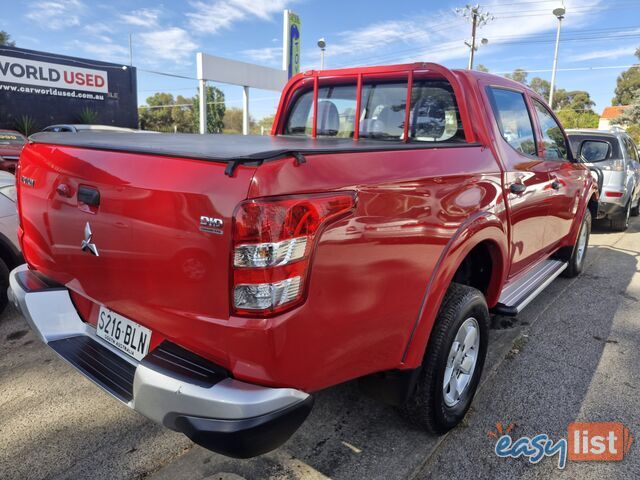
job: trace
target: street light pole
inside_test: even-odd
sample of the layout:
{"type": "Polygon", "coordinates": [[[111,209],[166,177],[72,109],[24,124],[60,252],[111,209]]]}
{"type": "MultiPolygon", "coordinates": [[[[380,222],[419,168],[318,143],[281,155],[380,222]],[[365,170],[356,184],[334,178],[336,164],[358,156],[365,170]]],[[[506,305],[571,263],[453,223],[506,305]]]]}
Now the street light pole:
{"type": "Polygon", "coordinates": [[[550,88],[549,99],[549,106],[553,109],[553,102],[555,85],[557,66],[558,55],[560,38],[561,28],[561,24],[565,14],[566,10],[564,5],[553,10],[553,14],[557,17],[558,23],[556,39],[552,73],[550,88]]]}
{"type": "Polygon", "coordinates": [[[324,37],[318,40],[317,44],[320,49],[321,53],[320,60],[320,70],[324,70],[325,62],[325,56],[326,42],[324,37]]]}

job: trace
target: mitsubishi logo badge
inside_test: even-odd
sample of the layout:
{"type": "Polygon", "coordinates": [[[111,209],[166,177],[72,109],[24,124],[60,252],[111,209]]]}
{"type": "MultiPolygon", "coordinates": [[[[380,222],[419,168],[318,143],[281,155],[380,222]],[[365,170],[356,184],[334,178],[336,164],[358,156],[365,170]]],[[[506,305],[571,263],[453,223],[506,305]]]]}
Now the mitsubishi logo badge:
{"type": "Polygon", "coordinates": [[[92,241],[92,234],[91,227],[88,221],[85,226],[84,233],[84,239],[81,244],[81,249],[86,252],[88,252],[96,256],[99,256],[98,250],[96,246],[92,241]]]}

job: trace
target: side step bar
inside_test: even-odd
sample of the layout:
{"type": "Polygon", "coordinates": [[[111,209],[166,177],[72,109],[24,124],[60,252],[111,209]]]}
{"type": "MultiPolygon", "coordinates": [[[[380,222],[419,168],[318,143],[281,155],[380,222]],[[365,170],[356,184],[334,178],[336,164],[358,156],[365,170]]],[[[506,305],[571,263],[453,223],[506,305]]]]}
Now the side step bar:
{"type": "Polygon", "coordinates": [[[493,308],[493,312],[499,314],[509,316],[515,316],[519,313],[534,299],[556,278],[568,267],[567,263],[557,260],[549,259],[542,262],[520,276],[516,278],[506,285],[501,294],[498,304],[493,308]]]}

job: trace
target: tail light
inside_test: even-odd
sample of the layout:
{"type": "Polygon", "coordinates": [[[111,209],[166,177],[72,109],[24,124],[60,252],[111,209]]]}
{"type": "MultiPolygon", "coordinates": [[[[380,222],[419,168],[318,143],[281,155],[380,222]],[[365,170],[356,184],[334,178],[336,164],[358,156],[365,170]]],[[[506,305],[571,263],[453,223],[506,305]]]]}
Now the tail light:
{"type": "Polygon", "coordinates": [[[623,192],[615,191],[606,191],[605,194],[605,196],[609,197],[620,198],[622,197],[624,193],[623,192]]]}
{"type": "Polygon", "coordinates": [[[609,165],[603,165],[602,169],[608,171],[624,171],[625,167],[624,160],[618,159],[619,160],[614,160],[609,163],[609,165]]]}
{"type": "Polygon", "coordinates": [[[234,314],[246,316],[270,316],[287,310],[301,303],[305,297],[306,283],[314,241],[326,225],[352,211],[355,205],[355,194],[351,192],[285,197],[263,200],[252,200],[241,203],[234,214],[234,235],[232,309],[234,314]]]}

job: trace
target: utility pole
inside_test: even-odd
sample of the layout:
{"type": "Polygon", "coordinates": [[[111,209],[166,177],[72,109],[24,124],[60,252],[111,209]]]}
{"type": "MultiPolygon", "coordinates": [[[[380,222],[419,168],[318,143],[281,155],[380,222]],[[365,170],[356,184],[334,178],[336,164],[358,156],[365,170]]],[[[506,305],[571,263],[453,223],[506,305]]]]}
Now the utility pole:
{"type": "MultiPolygon", "coordinates": [[[[476,44],[477,30],[495,18],[487,12],[482,12],[482,8],[478,3],[474,6],[468,4],[463,8],[459,8],[455,10],[457,14],[471,21],[472,27],[472,31],[471,42],[465,41],[465,45],[469,47],[470,51],[468,65],[469,70],[473,69],[475,52],[477,48],[476,44]]],[[[481,44],[485,46],[488,42],[487,38],[482,38],[481,44]]]]}
{"type": "Polygon", "coordinates": [[[477,8],[473,8],[472,11],[472,37],[471,42],[469,59],[468,66],[468,70],[472,70],[473,68],[474,56],[476,48],[475,44],[476,42],[476,35],[478,15],[477,8]]]}

